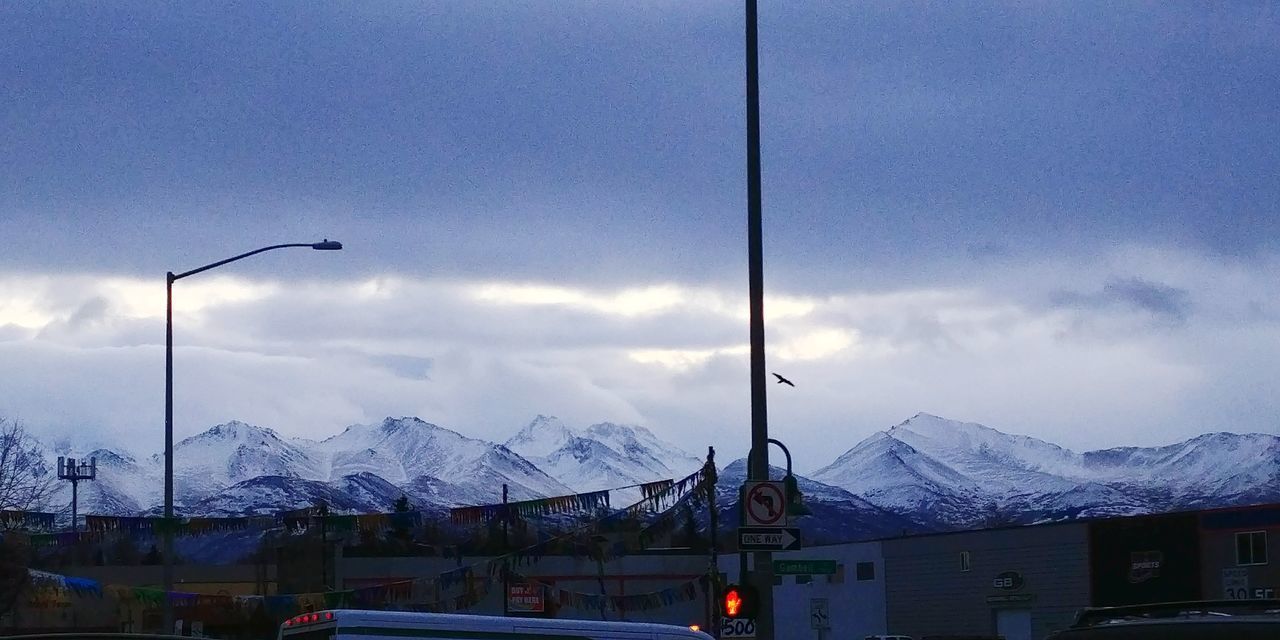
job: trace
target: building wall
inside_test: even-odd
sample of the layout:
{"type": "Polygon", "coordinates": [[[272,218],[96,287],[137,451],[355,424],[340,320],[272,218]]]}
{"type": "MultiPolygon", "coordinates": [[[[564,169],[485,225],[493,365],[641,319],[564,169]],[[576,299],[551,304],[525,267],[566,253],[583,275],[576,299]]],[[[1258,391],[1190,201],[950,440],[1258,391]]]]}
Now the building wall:
{"type": "MultiPolygon", "coordinates": [[[[880,542],[864,542],[806,548],[802,551],[773,553],[774,560],[831,560],[837,563],[837,574],[833,576],[810,575],[808,582],[804,577],[781,576],[775,581],[774,598],[775,634],[778,640],[821,640],[817,631],[811,628],[810,617],[811,599],[826,598],[829,606],[831,629],[823,634],[823,638],[848,638],[859,639],[867,635],[886,633],[885,570],[880,542]],[[856,578],[858,563],[869,563],[872,567],[872,578],[860,581],[856,578]]],[[[730,582],[739,582],[740,559],[736,553],[721,556],[720,566],[730,582]]]]}
{"type": "MultiPolygon", "coordinates": [[[[174,590],[182,592],[215,595],[274,595],[276,586],[276,568],[272,565],[259,566],[251,565],[192,565],[176,564],[174,568],[174,590]]],[[[91,579],[105,585],[122,585],[159,588],[163,585],[163,567],[147,565],[105,565],[70,567],[57,571],[66,575],[91,579]]]]}
{"type": "Polygon", "coordinates": [[[1280,543],[1280,504],[1259,507],[1202,512],[1200,519],[1202,581],[1201,594],[1208,599],[1232,599],[1280,596],[1280,543]],[[1267,564],[1243,565],[1238,563],[1237,550],[1237,533],[1263,532],[1266,543],[1267,564]]]}
{"type": "Polygon", "coordinates": [[[887,632],[918,637],[929,635],[995,635],[997,610],[1004,609],[1030,610],[1033,638],[1040,638],[1069,625],[1079,610],[1089,605],[1088,530],[1084,524],[1071,523],[899,538],[883,541],[887,621],[887,632]],[[996,588],[997,577],[1010,577],[1014,571],[1021,580],[1015,588],[996,588]],[[962,552],[968,553],[968,571],[962,567],[962,552]]]}
{"type": "MultiPolygon", "coordinates": [[[[111,596],[77,595],[64,591],[31,588],[20,598],[12,612],[0,621],[0,631],[95,629],[110,631],[161,632],[162,610],[157,606],[136,601],[121,602],[111,596]]],[[[275,592],[275,567],[246,565],[176,565],[174,569],[175,589],[183,592],[213,595],[269,595],[275,592]]],[[[61,567],[57,572],[64,575],[94,580],[105,587],[112,585],[159,588],[164,584],[161,566],[114,565],[61,567]]],[[[207,628],[221,616],[204,612],[185,622],[200,620],[207,628]]]]}
{"type": "Polygon", "coordinates": [[[102,631],[116,631],[119,608],[115,603],[107,599],[88,596],[78,596],[65,591],[28,588],[14,603],[13,608],[0,618],[0,635],[18,634],[40,631],[69,631],[75,629],[94,629],[102,631]]]}
{"type": "MultiPolygon", "coordinates": [[[[603,580],[596,562],[588,558],[549,556],[513,569],[519,573],[550,585],[554,595],[561,589],[594,595],[632,595],[654,592],[677,586],[705,575],[709,566],[707,555],[631,555],[605,562],[603,580]]],[[[434,577],[461,566],[475,566],[477,579],[483,577],[483,567],[488,558],[476,557],[446,559],[440,558],[409,557],[405,558],[346,558],[341,561],[338,579],[345,589],[403,580],[434,577]]],[[[695,624],[706,626],[709,601],[703,589],[699,586],[696,600],[672,603],[653,610],[604,611],[561,606],[552,614],[558,618],[601,619],[686,625],[695,624]]],[[[493,615],[503,615],[504,600],[500,583],[475,605],[467,609],[466,613],[493,615]]]]}

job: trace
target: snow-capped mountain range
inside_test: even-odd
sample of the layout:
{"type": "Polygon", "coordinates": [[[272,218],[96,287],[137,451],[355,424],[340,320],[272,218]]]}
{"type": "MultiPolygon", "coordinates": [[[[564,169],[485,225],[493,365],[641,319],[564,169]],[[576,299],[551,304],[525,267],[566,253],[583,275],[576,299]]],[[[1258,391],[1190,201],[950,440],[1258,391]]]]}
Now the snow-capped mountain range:
{"type": "Polygon", "coordinates": [[[594,424],[581,433],[571,430],[555,417],[539,416],[505,443],[506,448],[517,453],[558,480],[580,492],[600,490],[668,478],[683,477],[700,467],[701,460],[671,444],[660,440],[645,428],[607,423],[594,424]]]}
{"type": "MultiPolygon", "coordinates": [[[[215,516],[268,514],[325,500],[338,512],[387,512],[396,499],[405,494],[424,510],[497,502],[506,483],[511,501],[604,489],[686,475],[699,467],[700,461],[638,426],[601,423],[575,433],[557,419],[540,416],[511,439],[512,447],[472,438],[413,417],[386,419],[375,425],[353,425],[326,440],[284,439],[272,430],[235,421],[219,425],[174,444],[175,505],[181,514],[215,516]],[[541,456],[529,456],[545,465],[546,471],[512,449],[528,447],[541,456]]],[[[98,478],[81,486],[80,512],[124,515],[156,511],[163,498],[163,457],[159,453],[143,461],[103,447],[82,455],[97,458],[98,478]]],[[[54,498],[56,505],[70,500],[68,489],[54,498]]],[[[49,456],[75,454],[56,446],[49,456]]]]}
{"type": "MultiPolygon", "coordinates": [[[[1264,434],[1211,433],[1167,447],[1114,449],[1077,453],[1037,439],[1007,434],[984,426],[920,414],[861,441],[828,465],[798,480],[813,514],[800,519],[807,536],[830,541],[953,528],[1280,501],[1280,437],[1264,434]]],[[[186,516],[268,514],[325,500],[338,512],[386,511],[403,494],[424,510],[497,502],[505,483],[513,500],[606,489],[686,475],[699,467],[700,459],[639,426],[603,423],[576,430],[554,417],[539,416],[502,444],[475,439],[412,417],[386,419],[377,424],[354,425],[325,440],[283,439],[271,430],[234,421],[214,427],[175,445],[175,502],[186,516]]],[[[98,458],[98,480],[81,485],[81,513],[118,514],[155,513],[162,498],[162,456],[138,460],[105,447],[84,454],[98,458]]],[[[718,486],[720,505],[730,519],[746,464],[740,460],[723,468],[718,486]]],[[[69,489],[55,497],[55,505],[70,501],[69,489]]],[[[49,456],[73,453],[55,446],[49,456]]]]}
{"type": "Polygon", "coordinates": [[[1010,435],[978,424],[953,421],[922,413],[888,430],[875,433],[811,475],[815,480],[845,489],[886,510],[911,515],[932,528],[1017,523],[1280,501],[1280,436],[1264,434],[1209,433],[1174,445],[1149,448],[1128,447],[1078,453],[1032,437],[1010,435]]]}

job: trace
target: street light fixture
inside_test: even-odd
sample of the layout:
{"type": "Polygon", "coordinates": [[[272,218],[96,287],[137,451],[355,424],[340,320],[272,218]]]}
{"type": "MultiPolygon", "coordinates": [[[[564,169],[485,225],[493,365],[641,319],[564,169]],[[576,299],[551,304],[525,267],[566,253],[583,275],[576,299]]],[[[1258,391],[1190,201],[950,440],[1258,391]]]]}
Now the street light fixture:
{"type": "Polygon", "coordinates": [[[175,281],[264,252],[277,249],[298,247],[326,251],[341,250],[344,246],[339,242],[326,239],[318,243],[294,243],[271,245],[222,260],[178,274],[167,272],[166,347],[165,436],[163,570],[163,587],[165,594],[163,633],[172,633],[174,621],[171,595],[173,588],[173,501],[173,390],[172,369],[173,355],[172,288],[175,281]]]}

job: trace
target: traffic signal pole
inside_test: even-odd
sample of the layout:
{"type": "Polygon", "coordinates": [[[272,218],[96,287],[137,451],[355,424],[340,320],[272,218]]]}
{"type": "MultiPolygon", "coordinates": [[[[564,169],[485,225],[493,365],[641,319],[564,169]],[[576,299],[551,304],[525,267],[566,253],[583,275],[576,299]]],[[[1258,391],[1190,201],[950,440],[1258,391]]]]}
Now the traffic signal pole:
{"type": "MultiPolygon", "coordinates": [[[[750,313],[750,365],[752,442],[748,473],[749,480],[768,480],[768,438],[766,395],[767,385],[764,347],[762,213],[757,7],[757,0],[746,0],[746,31],[745,35],[747,118],[749,281],[750,313]]],[[[774,640],[772,555],[768,550],[754,553],[754,566],[750,576],[756,588],[759,614],[756,621],[756,636],[758,640],[774,640]]]]}

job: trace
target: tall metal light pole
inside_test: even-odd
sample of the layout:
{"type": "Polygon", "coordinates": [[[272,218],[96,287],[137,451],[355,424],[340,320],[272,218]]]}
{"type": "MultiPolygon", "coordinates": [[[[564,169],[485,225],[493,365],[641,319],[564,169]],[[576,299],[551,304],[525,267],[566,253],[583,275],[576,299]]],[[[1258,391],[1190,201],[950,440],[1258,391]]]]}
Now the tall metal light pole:
{"type": "Polygon", "coordinates": [[[174,616],[171,595],[173,588],[173,538],[174,520],[173,505],[174,499],[173,482],[174,478],[173,467],[173,334],[172,311],[173,303],[172,290],[174,281],[267,251],[284,248],[301,247],[317,250],[339,250],[343,248],[341,242],[325,240],[317,243],[293,243],[268,246],[177,274],[167,272],[166,345],[165,437],[163,555],[164,625],[163,634],[173,633],[174,616]]]}
{"type": "MultiPolygon", "coordinates": [[[[750,321],[750,359],[752,442],[748,473],[749,480],[768,480],[768,439],[766,392],[767,387],[766,374],[763,305],[762,193],[761,180],[757,0],[746,0],[746,64],[748,195],[748,225],[750,321]]],[[[757,636],[758,640],[774,640],[772,588],[773,584],[771,552],[755,552],[753,576],[758,596],[757,636]]]]}

